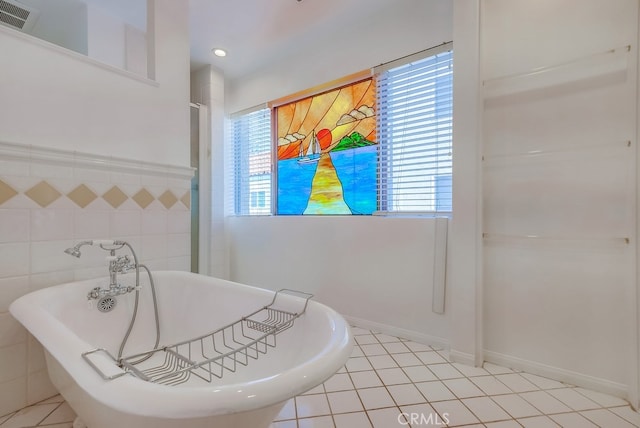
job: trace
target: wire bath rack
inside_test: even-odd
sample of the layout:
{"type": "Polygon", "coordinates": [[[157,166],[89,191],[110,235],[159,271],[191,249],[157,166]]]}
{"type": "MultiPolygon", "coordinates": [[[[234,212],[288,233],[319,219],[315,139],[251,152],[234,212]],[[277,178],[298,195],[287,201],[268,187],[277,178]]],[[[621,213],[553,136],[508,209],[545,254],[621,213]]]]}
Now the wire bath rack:
{"type": "Polygon", "coordinates": [[[294,321],[305,312],[309,301],[314,295],[294,290],[282,289],[275,293],[271,303],[234,322],[201,336],[125,357],[118,360],[104,348],[98,348],[81,354],[84,360],[106,380],[112,380],[127,374],[132,375],[146,381],[167,385],[178,385],[186,382],[195,377],[209,383],[224,376],[228,372],[235,372],[239,367],[248,365],[251,360],[256,360],[270,349],[276,347],[276,336],[294,325],[294,321]],[[284,295],[294,295],[303,298],[303,305],[300,311],[292,312],[283,309],[279,297],[284,295]],[[99,353],[107,356],[111,364],[115,364],[120,370],[104,370],[96,357],[99,353]]]}

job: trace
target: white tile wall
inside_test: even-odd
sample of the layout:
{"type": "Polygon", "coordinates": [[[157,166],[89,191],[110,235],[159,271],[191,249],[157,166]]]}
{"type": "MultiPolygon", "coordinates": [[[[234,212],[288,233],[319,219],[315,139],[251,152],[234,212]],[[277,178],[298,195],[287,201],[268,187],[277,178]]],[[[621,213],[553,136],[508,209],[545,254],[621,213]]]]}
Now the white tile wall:
{"type": "Polygon", "coordinates": [[[27,340],[0,348],[0,382],[5,382],[13,379],[17,377],[25,376],[27,372],[27,340]]]}
{"type": "Polygon", "coordinates": [[[38,402],[53,396],[57,394],[58,392],[49,379],[48,373],[46,369],[44,369],[37,372],[29,373],[27,380],[27,402],[30,403],[38,402]]]}
{"type": "Polygon", "coordinates": [[[106,276],[105,253],[85,246],[82,258],[76,259],[65,254],[63,250],[82,240],[111,238],[127,240],[134,247],[141,261],[152,269],[190,270],[190,209],[179,201],[168,209],[157,199],[144,209],[130,198],[144,187],[156,198],[169,189],[179,200],[190,188],[190,179],[169,178],[155,174],[108,171],[86,167],[55,164],[2,160],[0,164],[0,179],[19,193],[0,205],[0,415],[4,415],[57,394],[48,377],[42,348],[8,312],[9,305],[17,298],[31,291],[76,280],[106,276]],[[25,191],[41,181],[46,181],[63,195],[46,207],[42,207],[25,195],[25,191]],[[96,194],[97,198],[82,208],[65,195],[83,183],[96,194]],[[118,208],[112,208],[101,196],[115,184],[130,197],[118,208]]]}
{"type": "Polygon", "coordinates": [[[17,343],[25,342],[27,337],[25,330],[21,326],[8,312],[0,313],[0,348],[17,343]]]}
{"type": "Polygon", "coordinates": [[[23,407],[27,402],[27,376],[19,376],[9,381],[3,382],[0,385],[0,414],[6,414],[23,407]]]}
{"type": "Polygon", "coordinates": [[[76,210],[73,214],[73,237],[77,240],[83,240],[90,239],[97,236],[109,237],[110,231],[110,212],[105,210],[85,209],[87,210],[76,210]]]}
{"type": "Polygon", "coordinates": [[[29,273],[29,245],[25,242],[14,242],[10,243],[0,244],[0,276],[5,278],[26,275],[29,273]]]}
{"type": "Polygon", "coordinates": [[[111,232],[116,236],[124,237],[140,235],[142,227],[141,212],[137,210],[120,209],[110,212],[110,224],[111,232]]]}
{"type": "Polygon", "coordinates": [[[30,217],[30,211],[21,209],[0,209],[0,243],[28,241],[29,237],[30,217]]]}
{"type": "Polygon", "coordinates": [[[154,210],[146,210],[142,212],[142,231],[143,235],[165,234],[167,231],[167,215],[166,211],[162,211],[155,207],[150,206],[147,208],[155,208],[154,210]]]}
{"type": "Polygon", "coordinates": [[[172,210],[167,211],[167,232],[175,234],[190,234],[190,230],[191,224],[190,217],[185,217],[180,211],[172,210]]]}

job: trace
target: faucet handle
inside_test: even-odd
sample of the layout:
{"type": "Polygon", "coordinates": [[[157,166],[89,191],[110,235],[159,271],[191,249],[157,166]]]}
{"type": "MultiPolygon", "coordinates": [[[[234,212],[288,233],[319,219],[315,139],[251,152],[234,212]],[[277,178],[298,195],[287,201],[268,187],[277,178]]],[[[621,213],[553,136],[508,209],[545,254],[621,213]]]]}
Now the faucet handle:
{"type": "Polygon", "coordinates": [[[97,286],[99,287],[94,287],[87,295],[87,299],[90,300],[99,298],[100,296],[101,287],[97,286]]]}
{"type": "Polygon", "coordinates": [[[116,268],[119,273],[125,273],[131,270],[135,269],[135,265],[131,260],[128,255],[122,255],[124,256],[119,256],[116,260],[116,268]]]}

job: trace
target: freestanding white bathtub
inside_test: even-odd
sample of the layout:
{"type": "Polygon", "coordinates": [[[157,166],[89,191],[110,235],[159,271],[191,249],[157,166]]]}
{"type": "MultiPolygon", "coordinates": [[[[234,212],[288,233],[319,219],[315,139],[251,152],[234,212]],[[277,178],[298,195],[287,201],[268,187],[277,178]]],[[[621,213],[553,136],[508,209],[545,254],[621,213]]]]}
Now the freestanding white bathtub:
{"type": "MultiPolygon", "coordinates": [[[[188,382],[173,386],[149,382],[128,374],[112,380],[105,380],[80,354],[102,347],[115,356],[129,324],[133,307],[134,293],[116,297],[118,301],[113,311],[104,313],[88,305],[87,294],[93,287],[106,285],[107,279],[81,281],[43,289],[18,298],[10,307],[10,311],[44,347],[50,379],[88,428],[186,428],[259,428],[268,426],[287,400],[322,383],[343,366],[351,353],[353,341],[348,324],[333,310],[312,300],[292,327],[277,335],[277,344],[263,355],[211,382],[188,382]]],[[[153,273],[157,296],[160,325],[160,345],[168,345],[202,335],[238,320],[272,301],[274,292],[187,272],[161,271],[153,273]]],[[[141,274],[141,289],[137,319],[124,351],[124,356],[149,350],[154,347],[156,329],[149,283],[145,275],[141,274]]],[[[97,353],[93,363],[108,375],[123,372],[106,357],[97,353]]],[[[303,299],[285,296],[284,304],[295,311],[302,307],[303,299]]],[[[120,277],[122,282],[134,283],[132,273],[120,277]]]]}

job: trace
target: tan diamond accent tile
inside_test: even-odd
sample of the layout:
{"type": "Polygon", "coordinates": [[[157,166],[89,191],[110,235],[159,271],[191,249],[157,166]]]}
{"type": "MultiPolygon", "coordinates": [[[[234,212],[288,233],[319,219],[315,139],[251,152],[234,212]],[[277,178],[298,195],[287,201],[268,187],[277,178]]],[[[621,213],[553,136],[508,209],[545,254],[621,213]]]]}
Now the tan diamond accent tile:
{"type": "Polygon", "coordinates": [[[190,208],[190,195],[191,195],[190,191],[187,191],[180,199],[181,202],[188,208],[190,208]]]}
{"type": "Polygon", "coordinates": [[[25,192],[26,195],[42,207],[46,207],[63,195],[55,188],[45,181],[41,181],[36,185],[31,188],[25,192]]]}
{"type": "Polygon", "coordinates": [[[168,209],[171,208],[178,200],[177,198],[171,191],[167,190],[157,199],[168,209]]]}
{"type": "Polygon", "coordinates": [[[154,201],[155,198],[154,198],[152,194],[145,189],[143,188],[132,197],[132,198],[138,205],[144,209],[145,208],[154,201]]]}
{"type": "Polygon", "coordinates": [[[10,186],[4,182],[5,181],[0,180],[0,204],[2,204],[10,199],[19,193],[10,186]]]}
{"type": "Polygon", "coordinates": [[[113,186],[112,188],[102,195],[103,199],[109,203],[113,208],[117,208],[128,199],[128,196],[120,189],[116,186],[113,186]]]}
{"type": "Polygon", "coordinates": [[[66,195],[81,208],[85,207],[96,199],[97,195],[90,189],[86,185],[82,184],[66,195]]]}

